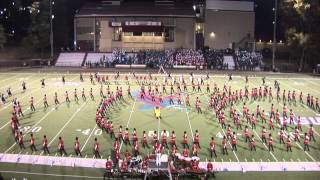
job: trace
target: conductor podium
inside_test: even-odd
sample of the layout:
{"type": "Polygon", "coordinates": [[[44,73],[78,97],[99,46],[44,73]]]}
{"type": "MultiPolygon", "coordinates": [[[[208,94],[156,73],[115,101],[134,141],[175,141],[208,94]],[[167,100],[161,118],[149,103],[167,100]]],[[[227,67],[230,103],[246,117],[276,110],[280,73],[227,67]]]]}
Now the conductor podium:
{"type": "Polygon", "coordinates": [[[168,155],[162,154],[157,154],[155,155],[151,155],[148,161],[148,167],[146,172],[145,173],[144,180],[146,180],[152,177],[166,176],[171,180],[172,180],[172,177],[169,164],[168,161],[168,155]]]}

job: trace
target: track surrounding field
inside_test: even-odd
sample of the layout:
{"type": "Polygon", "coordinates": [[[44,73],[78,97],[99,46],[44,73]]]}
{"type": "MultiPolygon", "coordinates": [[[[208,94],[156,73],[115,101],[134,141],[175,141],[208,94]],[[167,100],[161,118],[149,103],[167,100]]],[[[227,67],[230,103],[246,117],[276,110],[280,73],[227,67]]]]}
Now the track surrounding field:
{"type": "MultiPolygon", "coordinates": [[[[101,99],[99,93],[101,85],[96,82],[94,86],[90,83],[88,74],[84,75],[85,81],[80,83],[79,74],[49,73],[0,73],[0,92],[4,93],[9,87],[14,96],[7,98],[7,104],[0,104],[0,152],[9,154],[38,155],[43,155],[41,148],[42,138],[44,133],[48,138],[51,153],[50,156],[60,156],[57,152],[58,136],[63,137],[68,157],[74,157],[73,147],[75,136],[79,137],[82,153],[85,158],[93,158],[93,150],[94,138],[98,138],[101,148],[101,153],[103,160],[111,155],[113,141],[106,132],[97,127],[95,121],[95,112],[101,99]],[[10,121],[12,108],[11,101],[15,97],[21,103],[24,117],[20,118],[20,129],[24,134],[26,149],[21,150],[15,142],[11,132],[10,121]],[[38,151],[33,154],[28,145],[30,133],[34,134],[38,151]],[[31,112],[29,108],[30,96],[34,97],[36,112],[31,112]],[[43,97],[45,93],[48,98],[49,108],[43,108],[43,97]],[[55,107],[53,100],[56,91],[61,104],[55,107]],[[76,87],[79,98],[79,103],[74,102],[73,93],[76,87]],[[22,93],[21,82],[26,81],[27,91],[22,93]],[[65,91],[68,91],[71,102],[65,103],[65,91]],[[82,100],[81,93],[83,87],[87,97],[86,101],[82,100]],[[90,88],[93,88],[94,100],[90,99],[89,94],[90,88]],[[45,79],[46,86],[42,89],[40,79],[45,79]],[[63,74],[66,80],[65,85],[60,81],[63,74]]],[[[238,138],[238,151],[231,151],[231,145],[228,144],[228,155],[222,155],[221,148],[221,141],[226,132],[219,124],[214,112],[208,107],[210,96],[206,91],[206,86],[202,86],[202,92],[192,91],[187,73],[183,75],[189,85],[188,91],[182,93],[182,105],[178,105],[175,98],[175,105],[169,105],[166,97],[170,94],[164,94],[165,101],[161,106],[162,119],[159,121],[154,118],[153,111],[155,104],[148,100],[141,100],[138,96],[140,87],[129,74],[129,82],[134,98],[127,97],[127,90],[128,86],[123,75],[117,85],[113,80],[114,75],[109,74],[110,88],[114,92],[117,86],[123,88],[124,100],[118,102],[108,110],[108,118],[112,120],[116,132],[119,126],[128,127],[131,136],[133,128],[137,129],[138,138],[140,143],[142,131],[146,131],[149,136],[149,146],[151,142],[153,131],[160,133],[165,129],[170,135],[173,129],[177,136],[177,143],[182,141],[183,131],[187,132],[190,142],[196,130],[200,131],[201,147],[200,154],[201,162],[211,158],[208,149],[210,138],[214,137],[217,144],[217,158],[211,160],[215,162],[320,162],[320,134],[320,113],[300,103],[287,103],[288,108],[293,110],[296,116],[300,115],[303,119],[303,132],[307,132],[310,123],[314,125],[316,142],[310,141],[310,151],[303,151],[303,142],[299,143],[293,142],[292,152],[287,153],[285,145],[279,143],[278,135],[280,126],[276,126],[274,131],[269,131],[274,139],[274,152],[269,152],[267,147],[259,138],[263,123],[259,120],[256,129],[249,128],[249,132],[255,136],[258,151],[251,151],[248,145],[244,140],[241,130],[236,131],[238,138]],[[197,96],[201,100],[203,114],[198,114],[194,106],[197,96]],[[184,101],[189,93],[191,106],[186,106],[184,101]]],[[[272,87],[274,100],[267,98],[253,101],[249,99],[246,103],[251,112],[255,112],[258,104],[269,113],[272,102],[281,112],[284,105],[282,100],[278,102],[275,97],[276,92],[273,86],[274,80],[280,81],[281,91],[286,88],[286,92],[295,90],[298,98],[302,90],[305,99],[308,92],[315,97],[320,97],[320,79],[304,76],[282,77],[280,73],[279,76],[266,76],[266,85],[272,87]]],[[[205,80],[205,84],[210,83],[213,90],[213,82],[222,90],[224,84],[231,86],[232,90],[244,89],[245,85],[244,76],[234,76],[232,81],[228,81],[227,77],[223,75],[211,75],[209,80],[205,80]]],[[[249,89],[262,86],[261,77],[249,76],[249,89]]],[[[229,105],[225,111],[228,125],[229,123],[234,131],[236,128],[229,116],[229,105]]],[[[16,169],[0,169],[7,171],[2,173],[8,177],[17,177],[11,172],[16,169]]],[[[127,150],[131,151],[132,147],[121,144],[121,152],[127,150]]],[[[238,112],[242,111],[243,101],[235,104],[238,112]]],[[[141,149],[140,153],[145,154],[151,153],[152,149],[141,149]]],[[[289,134],[295,130],[291,125],[285,133],[289,134]]],[[[163,82],[163,76],[152,75],[158,77],[159,85],[163,82]]],[[[36,175],[27,174],[21,177],[29,177],[40,178],[36,175]]],[[[178,150],[182,152],[182,145],[178,143],[178,150]]],[[[182,74],[171,74],[178,79],[182,74]]],[[[103,85],[104,94],[108,85],[103,85]]],[[[167,86],[167,91],[170,92],[170,86],[167,86]]],[[[162,91],[161,85],[158,90],[162,91]]],[[[41,170],[36,172],[42,174],[41,170]]]]}

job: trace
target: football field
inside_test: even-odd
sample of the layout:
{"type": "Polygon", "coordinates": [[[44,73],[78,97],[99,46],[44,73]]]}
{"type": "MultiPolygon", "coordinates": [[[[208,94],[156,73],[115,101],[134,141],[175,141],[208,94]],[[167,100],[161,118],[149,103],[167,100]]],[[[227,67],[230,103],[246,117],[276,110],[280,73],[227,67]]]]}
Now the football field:
{"type": "MultiPolygon", "coordinates": [[[[94,159],[93,146],[96,137],[101,146],[102,160],[111,156],[114,140],[103,130],[97,126],[95,119],[97,109],[101,101],[100,90],[101,86],[106,96],[108,85],[110,90],[115,92],[118,87],[123,89],[124,98],[118,101],[107,110],[107,118],[113,122],[113,126],[116,134],[120,126],[129,128],[130,140],[133,129],[136,128],[140,143],[143,131],[147,131],[150,149],[140,147],[140,153],[144,155],[152,153],[151,141],[155,130],[160,136],[165,129],[169,137],[174,130],[177,137],[178,152],[182,153],[182,147],[183,132],[187,132],[190,145],[196,130],[200,135],[200,144],[201,148],[199,152],[200,161],[204,162],[210,159],[217,164],[226,162],[237,163],[255,162],[260,163],[286,162],[291,163],[320,162],[320,112],[306,105],[306,97],[308,93],[315,98],[320,98],[320,78],[305,75],[287,74],[270,75],[266,74],[252,75],[248,74],[250,83],[245,84],[245,75],[236,74],[230,82],[225,74],[210,74],[210,78],[206,80],[206,75],[194,75],[195,79],[202,77],[205,81],[200,91],[193,91],[189,78],[189,74],[174,73],[170,75],[178,80],[183,74],[189,89],[181,92],[182,104],[177,103],[177,89],[174,85],[174,104],[169,104],[170,85],[166,87],[167,93],[163,93],[164,103],[152,102],[149,96],[144,99],[139,98],[140,86],[132,74],[127,74],[129,81],[125,80],[125,73],[120,73],[120,80],[114,81],[114,73],[100,73],[101,76],[109,76],[109,84],[101,84],[96,81],[93,85],[90,81],[89,73],[84,73],[84,83],[79,80],[79,73],[47,72],[9,72],[0,74],[0,92],[7,96],[6,91],[9,87],[14,96],[6,97],[6,104],[0,104],[0,171],[6,179],[17,178],[38,179],[47,174],[49,179],[81,179],[100,178],[103,173],[103,169],[99,168],[62,167],[52,166],[36,166],[34,162],[24,163],[9,163],[1,160],[3,156],[11,154],[18,158],[22,155],[56,157],[60,156],[57,150],[59,137],[63,138],[67,154],[66,158],[78,158],[73,150],[75,137],[79,138],[83,159],[94,159]],[[223,155],[221,149],[221,141],[228,131],[220,125],[213,109],[209,106],[210,94],[213,90],[214,83],[222,90],[224,86],[231,87],[232,91],[244,91],[246,85],[249,89],[267,86],[272,88],[273,100],[268,97],[237,101],[235,105],[237,111],[241,116],[243,128],[238,130],[229,115],[230,104],[225,107],[226,122],[236,133],[238,141],[238,151],[231,151],[231,141],[227,143],[228,155],[223,155]],[[286,145],[279,143],[280,125],[275,124],[275,130],[269,130],[268,121],[264,125],[259,117],[256,129],[251,128],[242,115],[243,102],[251,111],[255,113],[258,104],[265,112],[270,112],[272,103],[281,113],[285,102],[289,109],[292,109],[296,117],[301,115],[302,129],[300,142],[293,141],[292,152],[287,152],[286,145]],[[23,133],[26,149],[21,149],[15,141],[11,129],[11,123],[12,101],[15,97],[20,102],[24,116],[19,118],[20,125],[19,130],[23,133]],[[297,102],[290,102],[276,101],[276,90],[273,85],[276,79],[280,84],[281,94],[283,90],[296,92],[297,102]],[[310,140],[310,151],[303,151],[303,141],[304,133],[308,131],[311,124],[315,127],[315,142],[310,140]],[[263,125],[274,139],[274,151],[268,151],[268,145],[263,143],[260,137],[263,125]],[[248,144],[243,136],[244,125],[248,125],[250,135],[255,135],[257,151],[251,151],[248,144]],[[217,144],[217,157],[210,158],[209,145],[212,136],[217,144]],[[43,135],[48,136],[50,155],[45,155],[42,150],[42,143],[43,135]],[[37,151],[33,153],[29,146],[30,133],[34,134],[37,151]],[[157,105],[161,108],[162,120],[157,120],[154,116],[154,109],[157,105]],[[198,113],[195,107],[197,97],[202,102],[202,113],[198,113]],[[36,111],[32,112],[29,107],[29,100],[33,97],[36,111]],[[48,99],[49,107],[45,108],[43,102],[45,93],[48,99]],[[78,90],[79,102],[74,101],[74,89],[78,90]],[[57,93],[60,104],[54,105],[54,93],[57,93]],[[299,103],[299,95],[302,91],[305,103],[299,103]],[[65,92],[68,92],[71,103],[65,102],[65,92]],[[191,106],[187,106],[185,102],[189,94],[191,106]],[[127,94],[127,90],[129,86],[133,95],[131,98],[127,94]],[[22,82],[26,83],[26,91],[22,92],[22,82]],[[83,89],[87,99],[80,98],[83,89]],[[262,85],[262,76],[266,76],[266,83],[262,85]],[[41,87],[41,79],[45,79],[45,87],[41,87]],[[207,92],[206,84],[210,84],[210,92],[207,92]],[[95,98],[90,98],[90,88],[95,98]],[[62,76],[65,76],[66,83],[62,83],[62,76]]],[[[300,174],[296,172],[288,172],[288,178],[313,179],[319,177],[319,172],[306,172],[300,174]]],[[[162,86],[164,75],[152,74],[153,79],[147,81],[152,83],[152,89],[155,84],[160,84],[158,91],[162,91],[162,86]]],[[[224,173],[217,175],[222,179],[227,177],[232,178],[238,178],[238,174],[234,172],[228,175],[224,173]]],[[[132,153],[132,146],[121,144],[120,148],[123,155],[126,150],[132,153]]],[[[285,133],[292,138],[295,125],[289,125],[285,133]]],[[[252,172],[248,172],[245,180],[259,176],[252,172]]],[[[268,172],[264,172],[266,178],[272,178],[268,172]]],[[[170,155],[170,147],[164,151],[170,155]]],[[[283,166],[279,165],[280,171],[284,171],[283,166]]],[[[147,76],[147,74],[137,74],[137,76],[147,76]]],[[[171,85],[171,78],[167,82],[171,85]]],[[[308,167],[304,170],[308,171],[308,167]]]]}

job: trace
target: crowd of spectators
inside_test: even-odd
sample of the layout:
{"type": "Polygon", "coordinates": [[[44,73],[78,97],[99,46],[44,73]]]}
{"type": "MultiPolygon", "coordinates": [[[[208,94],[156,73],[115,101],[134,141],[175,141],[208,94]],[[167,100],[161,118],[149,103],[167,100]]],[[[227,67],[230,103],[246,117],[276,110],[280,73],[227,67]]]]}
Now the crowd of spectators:
{"type": "MultiPolygon", "coordinates": [[[[224,61],[224,56],[227,52],[223,50],[204,49],[206,50],[181,49],[153,50],[141,50],[136,53],[127,52],[122,49],[114,49],[110,56],[104,56],[99,60],[95,62],[86,62],[84,66],[91,67],[112,67],[117,64],[145,64],[149,67],[158,67],[162,65],[167,68],[171,68],[177,65],[183,65],[200,67],[201,66],[205,68],[214,69],[227,69],[228,65],[224,61]]],[[[261,53],[244,51],[234,51],[234,57],[235,63],[237,68],[241,70],[249,70],[261,65],[262,57],[261,53]]]]}
{"type": "Polygon", "coordinates": [[[262,61],[263,58],[261,53],[257,52],[249,52],[244,50],[240,50],[235,52],[235,56],[234,58],[237,66],[239,70],[254,70],[255,67],[259,67],[261,65],[262,61]]]}

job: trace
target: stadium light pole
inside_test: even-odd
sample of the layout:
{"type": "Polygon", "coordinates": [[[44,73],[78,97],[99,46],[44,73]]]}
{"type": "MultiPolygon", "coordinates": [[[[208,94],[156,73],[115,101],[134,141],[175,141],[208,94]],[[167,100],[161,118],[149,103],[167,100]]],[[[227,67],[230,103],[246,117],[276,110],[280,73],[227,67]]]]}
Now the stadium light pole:
{"type": "Polygon", "coordinates": [[[276,39],[277,23],[277,12],[278,4],[278,0],[275,0],[274,13],[273,29],[273,37],[272,52],[272,70],[275,70],[275,59],[276,43],[276,39]]]}
{"type": "Polygon", "coordinates": [[[49,1],[50,5],[49,8],[50,6],[50,40],[51,54],[51,58],[53,58],[54,51],[53,48],[53,16],[52,9],[53,1],[51,0],[49,1]]]}

